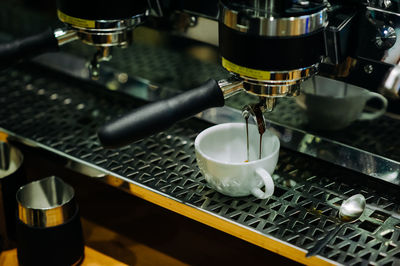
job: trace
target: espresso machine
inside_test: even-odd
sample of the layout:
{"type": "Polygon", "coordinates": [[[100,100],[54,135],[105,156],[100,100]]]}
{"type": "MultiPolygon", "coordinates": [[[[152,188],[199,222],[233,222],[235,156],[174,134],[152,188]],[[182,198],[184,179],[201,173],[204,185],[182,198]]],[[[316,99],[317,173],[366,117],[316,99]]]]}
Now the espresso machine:
{"type": "MultiPolygon", "coordinates": [[[[0,68],[8,68],[0,72],[0,131],[10,139],[32,148],[40,156],[51,155],[56,163],[90,177],[90,186],[96,180],[261,247],[305,264],[337,263],[347,265],[395,265],[399,264],[400,228],[398,189],[400,185],[400,154],[398,104],[400,45],[399,41],[400,9],[399,2],[392,0],[218,0],[189,1],[179,0],[86,1],[85,5],[75,0],[57,0],[54,6],[54,16],[60,26],[26,38],[0,44],[0,68]],[[195,162],[194,138],[211,124],[245,121],[243,115],[253,115],[260,128],[267,127],[279,137],[281,145],[278,163],[273,175],[276,192],[268,199],[263,200],[250,197],[232,198],[222,195],[208,187],[195,162]],[[179,41],[208,43],[212,49],[218,50],[218,67],[227,75],[222,78],[206,77],[197,88],[188,87],[178,95],[166,98],[162,87],[144,81],[133,89],[144,89],[142,102],[121,90],[104,86],[102,79],[113,62],[136,60],[137,65],[145,64],[143,56],[166,65],[169,59],[159,58],[161,53],[155,56],[135,40],[141,29],[160,32],[179,41]],[[390,100],[389,113],[374,121],[360,122],[338,132],[313,131],[309,128],[285,123],[303,117],[296,103],[304,82],[317,75],[378,92],[390,100]],[[342,223],[338,218],[339,205],[353,194],[363,194],[367,201],[364,214],[352,223],[342,223]],[[77,74],[84,69],[89,76],[71,76],[67,69],[76,67],[74,54],[51,53],[21,64],[15,64],[43,53],[65,49],[77,53],[89,47],[77,74]],[[339,232],[316,257],[306,258],[304,253],[337,228],[339,232]],[[240,106],[236,109],[226,105],[237,96],[240,106]],[[62,56],[70,56],[62,69],[62,56]],[[138,51],[143,53],[138,57],[131,56],[138,51]]],[[[116,68],[111,76],[123,87],[136,78],[135,72],[116,68]]],[[[177,60],[181,65],[174,74],[178,76],[189,67],[186,61],[177,60]]],[[[183,54],[179,46],[174,52],[183,54]]],[[[158,71],[148,67],[153,75],[158,71]]]]}
{"type": "MultiPolygon", "coordinates": [[[[299,83],[315,74],[324,54],[324,30],[328,23],[327,6],[322,2],[260,1],[220,1],[219,6],[219,45],[221,54],[222,66],[232,73],[232,78],[227,80],[211,81],[176,98],[156,103],[135,111],[111,123],[100,129],[99,137],[103,145],[110,147],[127,144],[133,141],[164,129],[175,122],[211,107],[223,106],[225,98],[243,90],[260,97],[260,102],[249,107],[250,113],[254,113],[259,124],[264,127],[262,111],[272,111],[277,98],[297,95],[299,91],[299,83]]],[[[162,10],[158,13],[167,13],[162,10]]]]}
{"type": "Polygon", "coordinates": [[[49,30],[40,34],[0,47],[0,54],[4,59],[5,64],[18,58],[27,58],[46,51],[57,50],[58,46],[78,39],[84,43],[96,47],[97,51],[90,62],[89,69],[93,79],[98,79],[100,62],[111,60],[110,47],[127,47],[132,42],[134,29],[145,21],[157,25],[167,24],[169,18],[178,11],[218,21],[219,48],[222,66],[233,75],[227,80],[211,81],[176,98],[154,104],[133,112],[103,127],[99,133],[99,137],[104,146],[111,147],[121,146],[167,128],[175,122],[208,108],[224,105],[224,99],[241,91],[258,96],[260,102],[248,106],[252,113],[258,113],[257,120],[262,121],[262,112],[272,111],[278,98],[299,95],[301,82],[313,76],[318,72],[323,75],[381,92],[392,97],[397,97],[398,81],[397,53],[396,36],[396,17],[393,17],[398,4],[393,1],[325,1],[321,0],[309,1],[209,1],[203,3],[180,1],[122,1],[109,5],[109,1],[91,2],[84,8],[76,1],[67,1],[57,0],[57,16],[67,27],[53,31],[49,30]],[[368,83],[363,77],[368,74],[368,83]]]}

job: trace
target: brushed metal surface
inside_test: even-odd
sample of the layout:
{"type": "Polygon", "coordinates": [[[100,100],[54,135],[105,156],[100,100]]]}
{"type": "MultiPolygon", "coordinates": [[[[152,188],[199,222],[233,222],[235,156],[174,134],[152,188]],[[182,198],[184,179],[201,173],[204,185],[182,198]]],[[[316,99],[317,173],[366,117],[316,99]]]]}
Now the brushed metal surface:
{"type": "Polygon", "coordinates": [[[198,133],[211,124],[197,119],[191,119],[177,124],[170,129],[117,150],[106,150],[97,142],[96,129],[101,123],[143,103],[118,92],[110,92],[95,84],[83,82],[37,66],[27,65],[0,73],[0,118],[2,130],[6,131],[21,142],[48,150],[69,159],[76,164],[99,171],[95,175],[102,179],[106,179],[100,172],[111,174],[121,180],[120,187],[130,183],[139,185],[159,194],[235,224],[239,224],[247,229],[305,251],[338,226],[337,214],[341,202],[354,194],[361,193],[367,198],[367,204],[365,212],[357,222],[344,226],[327,246],[321,254],[321,258],[348,265],[365,265],[369,263],[383,265],[395,265],[400,263],[400,201],[397,187],[386,183],[378,182],[368,177],[284,148],[281,151],[278,165],[273,176],[276,186],[275,193],[271,198],[262,200],[251,197],[233,198],[224,196],[209,187],[196,165],[193,142],[198,133]]]}

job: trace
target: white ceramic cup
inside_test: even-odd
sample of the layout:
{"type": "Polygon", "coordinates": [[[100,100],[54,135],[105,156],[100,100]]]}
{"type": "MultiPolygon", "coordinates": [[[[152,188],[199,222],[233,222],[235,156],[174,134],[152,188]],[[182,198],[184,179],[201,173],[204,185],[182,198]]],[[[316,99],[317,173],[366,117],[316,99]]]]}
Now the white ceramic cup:
{"type": "Polygon", "coordinates": [[[258,160],[259,150],[259,141],[260,137],[256,125],[249,124],[250,161],[246,163],[247,157],[246,124],[242,123],[226,123],[210,127],[199,134],[195,141],[195,147],[197,163],[206,180],[212,188],[223,194],[234,197],[245,196],[252,194],[256,197],[262,199],[270,197],[274,191],[274,183],[271,176],[277,163],[279,155],[280,143],[278,137],[268,130],[263,134],[262,141],[262,158],[258,160]],[[264,186],[264,192],[260,187],[264,186]]]}
{"type": "Polygon", "coordinates": [[[314,76],[315,80],[311,79],[306,81],[301,85],[302,92],[300,96],[296,97],[296,102],[306,113],[308,119],[308,123],[312,128],[326,130],[338,130],[346,127],[357,120],[372,120],[378,118],[383,115],[386,111],[388,103],[387,99],[381,95],[353,85],[320,76],[314,76]],[[381,108],[370,113],[364,112],[366,102],[374,98],[377,99],[382,103],[381,108]]]}

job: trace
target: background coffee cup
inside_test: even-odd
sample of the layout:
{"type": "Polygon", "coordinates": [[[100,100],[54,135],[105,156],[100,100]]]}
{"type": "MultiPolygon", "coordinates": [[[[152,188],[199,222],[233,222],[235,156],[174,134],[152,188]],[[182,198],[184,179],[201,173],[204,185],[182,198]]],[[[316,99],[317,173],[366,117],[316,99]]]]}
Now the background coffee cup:
{"type": "Polygon", "coordinates": [[[260,137],[256,125],[249,125],[250,155],[250,161],[246,163],[247,157],[246,126],[244,123],[227,123],[214,126],[207,129],[202,132],[196,137],[195,144],[196,157],[198,165],[206,180],[211,187],[223,194],[230,196],[246,196],[252,194],[256,197],[262,199],[272,196],[274,189],[274,184],[271,176],[278,161],[280,144],[278,137],[269,131],[264,132],[262,140],[262,158],[258,160],[259,142],[260,137]],[[260,189],[263,186],[265,187],[265,192],[260,189]]]}
{"type": "Polygon", "coordinates": [[[348,126],[356,120],[373,120],[383,115],[386,111],[388,103],[387,99],[381,95],[353,85],[320,76],[317,76],[304,82],[301,87],[302,91],[301,95],[295,98],[297,103],[306,113],[308,120],[308,125],[314,129],[327,130],[337,130],[342,129],[348,126]],[[381,108],[368,113],[364,111],[367,101],[372,99],[376,99],[381,102],[381,108]]]}
{"type": "Polygon", "coordinates": [[[78,207],[75,201],[74,189],[57,177],[52,176],[40,180],[32,182],[20,188],[17,192],[16,196],[18,205],[17,226],[17,250],[18,260],[20,265],[75,265],[82,261],[84,254],[84,246],[82,230],[78,207]]]}

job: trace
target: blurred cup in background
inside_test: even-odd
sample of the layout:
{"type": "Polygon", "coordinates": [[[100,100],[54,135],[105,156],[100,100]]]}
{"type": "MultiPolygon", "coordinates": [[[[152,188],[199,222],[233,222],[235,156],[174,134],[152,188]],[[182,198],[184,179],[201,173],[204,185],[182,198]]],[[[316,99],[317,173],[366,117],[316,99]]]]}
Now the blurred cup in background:
{"type": "Polygon", "coordinates": [[[376,119],[383,115],[386,111],[388,103],[387,99],[381,95],[353,85],[320,76],[316,76],[302,83],[301,91],[301,95],[296,97],[296,102],[305,112],[308,119],[308,124],[311,128],[319,130],[339,130],[347,127],[357,120],[363,121],[376,119]],[[370,112],[365,112],[364,110],[367,102],[372,99],[376,99],[381,102],[381,108],[370,112]]]}

